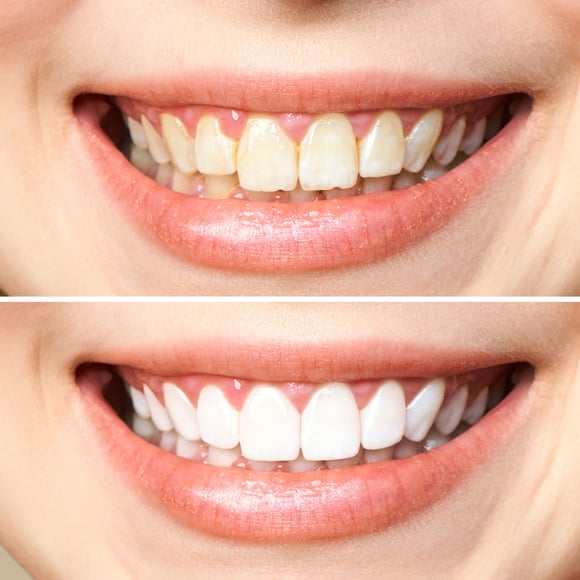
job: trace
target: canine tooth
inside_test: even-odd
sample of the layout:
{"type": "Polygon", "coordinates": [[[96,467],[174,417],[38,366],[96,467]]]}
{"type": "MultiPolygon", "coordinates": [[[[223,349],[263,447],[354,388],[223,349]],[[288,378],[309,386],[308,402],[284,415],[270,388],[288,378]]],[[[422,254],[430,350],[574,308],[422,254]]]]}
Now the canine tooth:
{"type": "Polygon", "coordinates": [[[464,385],[454,393],[453,397],[440,409],[435,422],[438,431],[444,435],[448,435],[455,430],[462,418],[467,400],[468,396],[468,391],[467,386],[464,385]]]}
{"type": "Polygon", "coordinates": [[[395,447],[389,447],[384,449],[369,450],[365,450],[363,458],[365,463],[372,463],[391,460],[394,456],[395,447]]]}
{"type": "Polygon", "coordinates": [[[171,189],[179,193],[185,194],[189,194],[193,191],[195,182],[199,178],[199,174],[184,174],[178,168],[174,169],[171,184],[171,189]]]}
{"type": "Polygon", "coordinates": [[[370,178],[366,178],[362,180],[362,193],[368,194],[378,192],[389,191],[392,187],[394,180],[394,176],[386,176],[384,177],[370,178]]]}
{"type": "Polygon", "coordinates": [[[243,455],[246,459],[261,461],[284,461],[297,459],[300,449],[300,415],[288,398],[276,388],[261,385],[253,388],[246,400],[240,414],[240,443],[243,455]]]}
{"type": "Polygon", "coordinates": [[[290,472],[295,473],[301,473],[305,472],[314,471],[322,466],[324,464],[320,461],[310,461],[305,459],[301,452],[298,457],[294,460],[288,462],[288,468],[290,472]]]}
{"type": "Polygon", "coordinates": [[[361,442],[364,449],[375,450],[392,446],[402,439],[405,428],[406,409],[404,393],[400,385],[395,381],[390,380],[382,384],[365,407],[360,413],[361,425],[361,442]]]}
{"type": "Polygon", "coordinates": [[[150,153],[157,163],[162,164],[170,162],[170,156],[168,151],[162,138],[148,119],[143,114],[141,117],[141,122],[145,135],[150,153]]]}
{"type": "Polygon", "coordinates": [[[449,437],[440,433],[436,428],[432,428],[427,435],[425,440],[423,444],[423,451],[430,451],[439,447],[448,442],[450,439],[449,437]]]}
{"type": "Polygon", "coordinates": [[[474,154],[481,146],[485,137],[486,127],[486,118],[482,118],[477,122],[468,136],[464,138],[460,146],[460,151],[469,156],[474,154]]]}
{"type": "Polygon", "coordinates": [[[191,441],[186,439],[181,436],[178,436],[176,444],[175,452],[177,456],[182,457],[188,459],[195,459],[199,458],[201,451],[205,445],[199,441],[191,441]]]}
{"type": "Polygon", "coordinates": [[[371,130],[359,143],[359,172],[362,177],[380,177],[398,174],[402,170],[405,159],[405,140],[402,123],[398,115],[390,111],[385,111],[377,117],[371,130]]]}
{"type": "Polygon", "coordinates": [[[191,174],[196,172],[197,168],[195,153],[195,142],[190,136],[186,128],[180,119],[170,114],[161,114],[160,118],[163,137],[171,158],[172,164],[185,174],[191,174]]]}
{"type": "Polygon", "coordinates": [[[140,149],[144,150],[148,148],[147,141],[144,130],[140,122],[130,117],[127,117],[127,124],[133,144],[140,149]]]}
{"type": "Polygon", "coordinates": [[[200,439],[200,435],[197,414],[197,412],[183,391],[175,385],[171,383],[163,383],[163,389],[164,399],[168,414],[176,431],[184,438],[191,441],[200,439]]]}
{"type": "Polygon", "coordinates": [[[232,449],[224,449],[214,446],[210,446],[208,451],[207,464],[218,467],[230,467],[235,462],[236,462],[241,455],[241,451],[239,446],[235,447],[232,449]]]}
{"type": "Polygon", "coordinates": [[[133,407],[136,413],[141,417],[147,419],[151,416],[145,395],[140,391],[129,385],[129,389],[130,397],[132,401],[133,407]]]}
{"type": "Polygon", "coordinates": [[[341,188],[345,189],[355,186],[358,177],[357,152],[356,142],[351,125],[346,116],[339,114],[328,114],[320,117],[312,123],[300,145],[299,168],[299,177],[301,188],[305,190],[328,190],[334,188],[341,188]]]}
{"type": "Polygon", "coordinates": [[[279,190],[290,191],[296,187],[298,178],[296,145],[286,134],[282,128],[275,120],[264,117],[253,117],[248,120],[238,146],[237,155],[237,169],[241,188],[256,191],[274,192],[279,190]]]}
{"type": "Polygon", "coordinates": [[[159,447],[164,450],[170,452],[174,452],[176,447],[177,439],[177,434],[172,430],[170,431],[166,431],[162,433],[161,438],[159,443],[159,447]]]}
{"type": "Polygon", "coordinates": [[[420,172],[429,158],[440,135],[443,124],[443,114],[441,110],[437,109],[433,109],[424,114],[416,123],[406,137],[406,147],[404,168],[408,171],[414,173],[420,172]]]}
{"type": "Polygon", "coordinates": [[[486,409],[489,391],[488,386],[482,390],[471,404],[465,411],[463,415],[463,420],[471,425],[477,422],[484,414],[486,409]]]}
{"type": "Polygon", "coordinates": [[[156,182],[165,187],[169,187],[171,185],[174,171],[173,167],[171,163],[167,163],[159,165],[155,178],[156,182]]]}
{"type": "Polygon", "coordinates": [[[404,170],[396,177],[392,187],[393,190],[398,190],[407,188],[416,185],[419,181],[419,175],[414,173],[409,172],[404,170]]]}
{"type": "Polygon", "coordinates": [[[173,429],[173,425],[167,412],[164,407],[147,385],[144,385],[144,394],[148,404],[151,415],[151,418],[156,427],[161,431],[168,431],[173,429]]]}
{"type": "Polygon", "coordinates": [[[217,118],[210,116],[204,116],[198,121],[195,143],[195,152],[197,163],[198,171],[207,175],[233,175],[236,171],[236,154],[237,142],[227,136],[222,132],[217,118]]]}
{"type": "Polygon", "coordinates": [[[210,445],[224,449],[231,449],[235,447],[239,444],[239,412],[230,404],[221,390],[217,387],[211,385],[203,388],[200,393],[197,407],[199,427],[202,439],[210,445]]]}
{"type": "Polygon", "coordinates": [[[213,199],[226,199],[231,193],[237,187],[238,183],[236,174],[231,175],[218,176],[210,175],[206,175],[204,180],[203,195],[204,198],[213,199]]]}
{"type": "Polygon", "coordinates": [[[435,147],[433,153],[433,157],[440,165],[445,166],[452,162],[459,150],[459,148],[463,138],[466,126],[466,118],[463,116],[456,120],[448,134],[440,138],[435,147]]]}
{"type": "Polygon", "coordinates": [[[409,457],[417,454],[422,452],[422,448],[420,443],[418,442],[411,441],[407,439],[403,439],[402,441],[395,446],[394,453],[394,459],[401,459],[409,457]]]}
{"type": "Polygon", "coordinates": [[[304,457],[309,460],[326,460],[343,459],[355,456],[359,452],[360,442],[360,416],[354,397],[350,389],[343,383],[330,383],[319,388],[312,396],[302,414],[301,427],[301,446],[304,457]]]}
{"type": "Polygon", "coordinates": [[[427,384],[415,397],[407,407],[405,431],[404,432],[406,438],[416,442],[421,441],[429,431],[435,419],[443,401],[445,393],[445,382],[441,379],[434,379],[427,384]]]}
{"type": "Polygon", "coordinates": [[[158,169],[158,165],[147,149],[140,149],[132,145],[129,159],[132,165],[148,176],[153,178],[156,174],[158,169]]]}

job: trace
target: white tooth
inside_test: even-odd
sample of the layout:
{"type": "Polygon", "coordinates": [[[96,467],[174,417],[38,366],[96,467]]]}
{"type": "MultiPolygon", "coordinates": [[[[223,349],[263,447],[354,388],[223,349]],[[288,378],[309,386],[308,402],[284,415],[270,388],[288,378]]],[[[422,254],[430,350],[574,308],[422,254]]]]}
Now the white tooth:
{"type": "Polygon", "coordinates": [[[372,463],[391,460],[394,456],[395,447],[389,447],[389,448],[373,450],[366,450],[364,453],[364,463],[372,463]]]}
{"type": "Polygon", "coordinates": [[[422,447],[419,442],[411,441],[407,439],[403,439],[402,441],[395,446],[394,455],[394,459],[401,459],[409,457],[420,453],[423,451],[422,447]]]}
{"type": "Polygon", "coordinates": [[[152,420],[157,428],[161,431],[169,431],[173,429],[173,426],[167,412],[155,395],[147,385],[144,385],[144,394],[148,404],[152,420]]]}
{"type": "Polygon", "coordinates": [[[246,459],[261,461],[283,461],[296,459],[300,451],[300,415],[289,399],[277,388],[259,385],[254,387],[248,396],[240,413],[240,443],[243,455],[246,459]]]}
{"type": "Polygon", "coordinates": [[[485,137],[486,127],[486,118],[482,118],[476,123],[471,132],[470,135],[464,138],[460,146],[460,150],[467,155],[473,155],[481,146],[485,137]]]}
{"type": "Polygon", "coordinates": [[[423,446],[424,451],[429,451],[437,448],[441,446],[449,441],[449,437],[440,433],[436,428],[432,428],[427,435],[425,440],[423,446]]]}
{"type": "Polygon", "coordinates": [[[445,382],[441,379],[434,379],[427,384],[415,397],[407,407],[405,431],[405,437],[410,440],[417,442],[422,440],[429,431],[437,415],[445,395],[445,382]]]}
{"type": "Polygon", "coordinates": [[[248,460],[250,468],[254,471],[267,472],[271,472],[275,470],[278,464],[277,462],[273,461],[266,461],[248,460]]]}
{"type": "Polygon", "coordinates": [[[435,179],[443,175],[449,170],[441,166],[434,160],[430,159],[425,166],[421,174],[420,181],[425,182],[435,179]]]}
{"type": "Polygon", "coordinates": [[[199,396],[197,409],[200,433],[203,440],[210,445],[224,449],[231,449],[235,447],[239,444],[239,413],[228,401],[222,391],[218,387],[209,385],[203,388],[199,396]]]}
{"type": "Polygon", "coordinates": [[[190,136],[186,128],[179,118],[169,114],[161,114],[160,118],[163,136],[166,145],[170,155],[173,165],[184,174],[191,174],[196,172],[197,168],[195,153],[195,142],[190,136]]]}
{"type": "Polygon", "coordinates": [[[174,171],[173,167],[171,163],[167,163],[159,165],[155,178],[156,182],[165,187],[169,187],[171,185],[174,171]]]}
{"type": "Polygon", "coordinates": [[[408,171],[414,173],[420,172],[423,168],[433,150],[441,131],[443,123],[443,114],[441,110],[437,109],[433,109],[424,114],[416,123],[406,137],[406,148],[404,168],[408,171]]]}
{"type": "Polygon", "coordinates": [[[143,418],[147,418],[151,417],[146,398],[142,392],[129,385],[129,391],[133,406],[136,413],[143,418]]]}
{"type": "Polygon", "coordinates": [[[133,432],[134,432],[142,438],[148,440],[152,437],[159,432],[151,420],[137,415],[134,415],[132,419],[131,428],[133,432]]]}
{"type": "Polygon", "coordinates": [[[177,434],[173,431],[167,431],[162,434],[159,444],[159,447],[164,450],[170,452],[174,452],[176,447],[177,439],[177,434]]]}
{"type": "Polygon", "coordinates": [[[162,164],[170,162],[170,155],[160,135],[148,119],[142,114],[141,122],[145,135],[150,153],[157,163],[162,164]]]}
{"type": "Polygon", "coordinates": [[[445,166],[452,162],[458,153],[461,142],[463,138],[466,126],[466,120],[464,116],[457,119],[448,134],[440,138],[433,152],[433,157],[440,165],[445,166]]]}
{"type": "Polygon", "coordinates": [[[439,432],[445,435],[452,433],[456,428],[461,420],[464,412],[468,396],[468,391],[467,386],[464,385],[454,393],[453,397],[441,408],[436,419],[435,424],[439,432]]]}
{"type": "Polygon", "coordinates": [[[463,420],[472,425],[478,421],[482,417],[485,412],[487,404],[489,389],[487,386],[486,388],[482,390],[471,404],[465,411],[463,415],[463,420]]]}
{"type": "Polygon", "coordinates": [[[396,177],[392,187],[393,190],[398,190],[407,188],[416,185],[419,181],[419,175],[412,173],[408,172],[404,170],[396,177]]]}
{"type": "Polygon", "coordinates": [[[197,412],[183,391],[175,385],[171,383],[163,383],[163,391],[165,404],[167,411],[176,431],[184,438],[191,441],[200,439],[200,434],[198,422],[197,412]]]}
{"type": "Polygon", "coordinates": [[[128,128],[131,136],[132,141],[139,149],[143,150],[147,149],[147,142],[144,130],[140,123],[134,119],[128,116],[127,121],[128,128]]]}
{"type": "Polygon", "coordinates": [[[353,457],[344,459],[326,461],[326,466],[330,469],[337,468],[341,468],[359,465],[361,463],[363,456],[363,451],[361,447],[358,454],[353,457]]]}
{"type": "Polygon", "coordinates": [[[237,174],[232,175],[218,176],[209,175],[205,176],[202,197],[210,199],[226,199],[238,185],[237,178],[237,174]]]}
{"type": "Polygon", "coordinates": [[[379,115],[370,131],[359,143],[359,172],[362,177],[380,177],[398,174],[402,170],[405,159],[405,140],[402,123],[398,115],[390,110],[379,115]]]}
{"type": "Polygon", "coordinates": [[[210,445],[208,453],[207,462],[210,465],[218,467],[230,467],[241,457],[241,451],[239,446],[237,446],[232,449],[224,449],[210,445]]]}
{"type": "Polygon", "coordinates": [[[372,178],[366,178],[362,180],[362,192],[366,194],[378,192],[382,192],[391,190],[394,180],[394,176],[384,176],[386,177],[372,178]]]}
{"type": "Polygon", "coordinates": [[[364,449],[376,450],[392,446],[402,439],[405,428],[406,409],[404,393],[400,385],[395,381],[390,380],[381,385],[364,409],[360,412],[361,426],[361,442],[364,449]]]}
{"type": "Polygon", "coordinates": [[[185,174],[178,170],[174,168],[171,185],[171,189],[179,193],[186,194],[192,194],[194,191],[196,182],[199,178],[199,174],[185,174]]]}
{"type": "Polygon", "coordinates": [[[290,472],[295,473],[301,473],[305,472],[314,471],[323,466],[323,462],[319,461],[310,461],[305,459],[301,452],[296,460],[288,462],[288,468],[290,472]]]}
{"type": "Polygon", "coordinates": [[[494,382],[490,387],[487,405],[487,409],[495,408],[503,398],[505,393],[506,385],[506,377],[502,377],[494,382]]]}
{"type": "Polygon", "coordinates": [[[301,188],[305,190],[327,190],[335,188],[341,188],[346,189],[354,186],[358,178],[357,151],[356,142],[351,125],[346,116],[339,114],[328,114],[320,117],[312,123],[300,145],[299,174],[301,188]]]}
{"type": "Polygon", "coordinates": [[[158,165],[150,154],[148,150],[140,149],[132,145],[130,153],[130,163],[149,177],[154,177],[156,174],[158,169],[158,165]]]}
{"type": "Polygon", "coordinates": [[[236,154],[237,142],[227,136],[222,132],[217,118],[209,116],[204,116],[198,121],[195,143],[195,149],[198,171],[207,175],[233,175],[236,171],[236,154]]]}
{"type": "Polygon", "coordinates": [[[330,383],[319,388],[312,396],[302,414],[301,427],[301,446],[304,457],[308,460],[326,460],[343,459],[355,456],[359,452],[360,442],[360,416],[353,394],[346,384],[339,383],[330,383]]]}
{"type": "Polygon", "coordinates": [[[247,122],[238,147],[237,156],[237,168],[241,187],[248,190],[257,191],[273,192],[278,190],[289,191],[293,190],[297,184],[297,153],[295,144],[275,120],[265,117],[251,117],[247,122]]]}
{"type": "Polygon", "coordinates": [[[188,459],[198,459],[204,446],[200,441],[190,441],[180,436],[177,439],[175,451],[176,455],[188,459]]]}

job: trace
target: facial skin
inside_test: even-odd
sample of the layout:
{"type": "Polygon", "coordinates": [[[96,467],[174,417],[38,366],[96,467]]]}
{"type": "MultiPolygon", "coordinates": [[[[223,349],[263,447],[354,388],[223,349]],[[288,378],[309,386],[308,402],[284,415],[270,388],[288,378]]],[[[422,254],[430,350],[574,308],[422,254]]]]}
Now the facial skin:
{"type": "Polygon", "coordinates": [[[562,304],[267,304],[118,304],[5,304],[0,307],[0,327],[4,335],[0,364],[4,394],[0,424],[3,446],[0,485],[0,541],[38,578],[102,577],[295,577],[299,576],[376,578],[384,574],[386,561],[391,578],[507,578],[522,575],[529,579],[574,578],[580,570],[578,554],[579,521],[577,441],[580,436],[577,417],[580,400],[578,306],[562,304]],[[342,540],[273,545],[223,540],[185,528],[149,503],[119,474],[78,413],[79,388],[74,382],[74,370],[79,362],[106,360],[111,354],[152,345],[177,345],[202,336],[210,342],[235,337],[244,344],[281,340],[293,345],[313,340],[334,347],[346,334],[352,340],[365,339],[505,355],[514,360],[529,361],[535,368],[535,379],[525,400],[527,416],[485,462],[441,502],[394,527],[342,540]]]}
{"type": "Polygon", "coordinates": [[[580,145],[580,46],[577,41],[580,17],[576,1],[533,0],[468,2],[450,0],[434,3],[412,2],[192,2],[148,3],[126,0],[116,4],[114,12],[105,0],[17,1],[4,2],[0,36],[0,72],[4,88],[0,97],[0,141],[2,208],[0,220],[0,285],[8,294],[139,294],[266,295],[508,294],[576,295],[580,290],[580,248],[577,219],[580,210],[578,152],[580,145]],[[167,77],[195,79],[202,67],[255,74],[271,71],[326,75],[347,71],[377,71],[394,76],[393,86],[405,87],[406,79],[483,83],[531,95],[534,107],[523,132],[525,154],[518,154],[505,172],[485,185],[481,194],[438,231],[383,260],[354,267],[306,273],[254,273],[208,268],[172,254],[125,219],[89,166],[90,152],[78,148],[72,138],[77,126],[71,103],[77,95],[123,81],[146,78],[161,97],[167,77]]]}

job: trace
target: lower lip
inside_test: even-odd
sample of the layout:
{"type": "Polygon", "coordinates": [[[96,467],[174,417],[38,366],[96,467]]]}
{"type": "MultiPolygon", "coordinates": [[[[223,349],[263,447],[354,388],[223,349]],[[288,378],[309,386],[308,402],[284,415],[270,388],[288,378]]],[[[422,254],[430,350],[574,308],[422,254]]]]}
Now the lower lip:
{"type": "Polygon", "coordinates": [[[85,380],[79,384],[78,410],[84,425],[89,425],[94,437],[115,469],[131,488],[135,488],[149,505],[154,505],[187,528],[220,537],[261,542],[295,542],[337,538],[378,531],[402,522],[440,501],[497,451],[527,417],[527,395],[529,385],[518,385],[505,401],[486,415],[477,425],[438,449],[405,459],[301,474],[255,472],[236,468],[220,468],[193,462],[163,451],[135,435],[116,415],[103,398],[97,385],[85,380]]]}
{"type": "Polygon", "coordinates": [[[420,241],[444,226],[501,174],[521,150],[527,112],[522,111],[491,141],[472,157],[450,172],[432,181],[403,190],[332,200],[299,204],[260,203],[237,200],[205,200],[181,195],[159,185],[134,168],[112,144],[100,128],[95,115],[79,109],[80,130],[73,136],[79,150],[85,150],[94,163],[95,179],[102,182],[111,198],[148,238],[155,240],[175,256],[194,264],[235,271],[292,273],[339,268],[381,260],[420,241]]]}

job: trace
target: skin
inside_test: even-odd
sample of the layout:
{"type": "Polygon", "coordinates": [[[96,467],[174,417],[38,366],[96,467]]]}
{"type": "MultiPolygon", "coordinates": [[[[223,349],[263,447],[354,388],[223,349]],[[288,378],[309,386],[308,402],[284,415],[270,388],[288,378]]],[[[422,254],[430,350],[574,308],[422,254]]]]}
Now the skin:
{"type": "Polygon", "coordinates": [[[208,578],[297,578],[379,578],[388,572],[389,578],[486,578],[573,579],[580,573],[580,500],[576,491],[580,468],[575,460],[580,429],[576,412],[580,405],[580,309],[574,304],[285,304],[0,304],[0,333],[4,334],[0,354],[1,384],[5,397],[0,412],[0,438],[10,443],[2,446],[2,476],[0,480],[0,540],[35,577],[50,578],[208,578]],[[537,372],[529,393],[529,416],[510,438],[499,445],[489,459],[440,503],[393,528],[355,538],[298,545],[263,545],[223,541],[182,527],[151,506],[122,479],[74,412],[73,402],[78,393],[73,373],[78,360],[98,360],[98,353],[155,342],[178,342],[201,335],[213,338],[232,336],[249,342],[266,338],[301,341],[306,327],[315,339],[330,343],[344,336],[500,353],[531,363],[537,372]]]}
{"type": "Polygon", "coordinates": [[[576,0],[492,0],[466,3],[459,0],[444,0],[435,3],[411,2],[198,2],[144,3],[134,0],[117,2],[113,14],[106,0],[4,0],[0,28],[0,72],[4,88],[0,97],[0,143],[2,208],[0,218],[0,285],[8,294],[106,295],[179,294],[290,295],[340,294],[361,295],[405,294],[576,295],[580,292],[580,234],[578,228],[580,167],[576,161],[580,143],[580,11],[576,0]],[[246,274],[208,269],[180,261],[141,235],[120,213],[91,177],[84,160],[65,137],[73,121],[71,99],[94,84],[134,75],[186,74],[203,65],[246,71],[284,70],[317,73],[368,68],[414,76],[501,84],[533,96],[526,158],[517,159],[504,177],[487,185],[482,195],[446,227],[413,247],[380,262],[346,270],[290,275],[246,274]]]}

